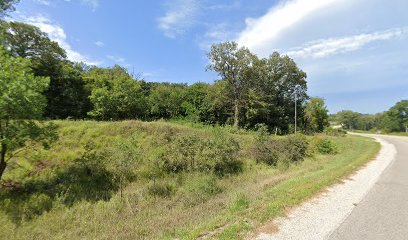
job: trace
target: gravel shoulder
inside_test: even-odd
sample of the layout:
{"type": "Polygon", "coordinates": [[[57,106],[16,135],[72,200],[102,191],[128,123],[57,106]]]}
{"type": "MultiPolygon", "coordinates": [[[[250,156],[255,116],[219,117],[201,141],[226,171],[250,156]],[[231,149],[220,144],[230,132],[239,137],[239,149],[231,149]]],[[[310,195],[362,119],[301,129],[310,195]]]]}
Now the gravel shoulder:
{"type": "MultiPolygon", "coordinates": [[[[261,240],[284,239],[301,239],[306,240],[327,239],[342,223],[352,212],[363,199],[378,180],[383,172],[395,159],[397,152],[395,146],[381,136],[371,135],[363,135],[374,138],[383,145],[376,159],[347,179],[342,183],[329,188],[317,197],[306,202],[289,212],[286,217],[277,219],[270,223],[271,226],[277,226],[279,230],[274,234],[269,234],[261,233],[254,239],[261,240]]],[[[262,228],[269,228],[265,226],[262,228]]]]}

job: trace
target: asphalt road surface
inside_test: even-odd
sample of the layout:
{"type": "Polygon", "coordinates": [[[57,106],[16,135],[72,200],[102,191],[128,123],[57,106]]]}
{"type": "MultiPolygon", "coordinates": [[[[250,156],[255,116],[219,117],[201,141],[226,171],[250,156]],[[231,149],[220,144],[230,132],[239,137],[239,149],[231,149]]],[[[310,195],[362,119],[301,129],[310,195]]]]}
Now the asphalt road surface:
{"type": "Polygon", "coordinates": [[[330,240],[375,240],[379,239],[384,240],[408,240],[408,137],[403,137],[374,135],[377,137],[391,143],[396,147],[397,153],[395,161],[384,171],[379,179],[368,193],[345,220],[329,237],[330,240]]]}

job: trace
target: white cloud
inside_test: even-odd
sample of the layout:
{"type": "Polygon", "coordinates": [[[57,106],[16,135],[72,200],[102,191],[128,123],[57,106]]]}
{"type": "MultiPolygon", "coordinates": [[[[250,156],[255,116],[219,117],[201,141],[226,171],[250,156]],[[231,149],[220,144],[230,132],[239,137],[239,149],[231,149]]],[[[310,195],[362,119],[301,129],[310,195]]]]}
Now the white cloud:
{"type": "Polygon", "coordinates": [[[210,10],[218,10],[227,11],[241,8],[242,6],[241,1],[234,1],[233,3],[229,4],[219,4],[211,5],[207,7],[206,8],[210,10]]]}
{"type": "Polygon", "coordinates": [[[116,64],[120,65],[127,68],[131,66],[131,64],[127,63],[125,58],[111,55],[107,55],[106,57],[110,60],[116,64]]]}
{"type": "Polygon", "coordinates": [[[246,21],[246,29],[239,34],[238,42],[241,46],[245,46],[255,51],[261,48],[266,44],[270,44],[272,40],[278,37],[280,33],[294,25],[310,14],[317,10],[319,10],[339,0],[293,0],[289,1],[285,1],[269,10],[267,14],[257,19],[247,18],[246,21]]]}
{"type": "Polygon", "coordinates": [[[287,54],[293,57],[303,57],[301,58],[309,57],[320,58],[325,57],[336,54],[353,51],[357,50],[370,43],[376,41],[382,41],[391,39],[399,37],[407,33],[407,28],[397,28],[395,29],[389,29],[389,30],[357,35],[340,38],[335,38],[323,39],[310,42],[305,44],[301,47],[293,49],[287,52],[287,54]]]}
{"type": "Polygon", "coordinates": [[[50,0],[33,0],[34,2],[42,5],[48,6],[52,5],[51,4],[50,0]]]}
{"type": "Polygon", "coordinates": [[[164,32],[165,36],[171,38],[175,38],[178,36],[182,35],[191,27],[195,24],[195,21],[200,9],[200,5],[198,0],[174,0],[169,2],[166,13],[161,17],[157,19],[158,24],[158,28],[164,32]]]}
{"type": "Polygon", "coordinates": [[[99,7],[100,3],[99,5],[99,0],[81,0],[82,4],[89,6],[93,11],[97,11],[95,10],[99,7]]]}
{"type": "Polygon", "coordinates": [[[93,60],[72,49],[72,46],[68,43],[66,34],[63,28],[61,27],[42,15],[36,15],[38,16],[27,17],[22,17],[23,21],[29,24],[33,25],[37,27],[48,35],[50,39],[57,42],[62,48],[66,50],[67,56],[70,60],[77,62],[84,62],[90,65],[98,65],[102,62],[93,60]]]}
{"type": "Polygon", "coordinates": [[[231,25],[227,23],[221,23],[209,27],[209,28],[205,34],[199,39],[199,43],[198,44],[201,49],[205,51],[209,50],[212,44],[222,42],[231,39],[235,39],[237,36],[237,32],[232,30],[235,28],[231,25]]]}
{"type": "Polygon", "coordinates": [[[105,44],[101,41],[96,41],[94,44],[99,47],[103,47],[105,44]]]}

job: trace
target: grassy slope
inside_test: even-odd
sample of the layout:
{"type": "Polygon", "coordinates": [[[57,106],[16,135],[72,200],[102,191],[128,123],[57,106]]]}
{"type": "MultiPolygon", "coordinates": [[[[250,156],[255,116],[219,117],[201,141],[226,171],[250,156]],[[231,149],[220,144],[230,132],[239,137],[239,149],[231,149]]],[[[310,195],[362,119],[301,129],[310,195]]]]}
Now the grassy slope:
{"type": "MultiPolygon", "coordinates": [[[[333,138],[339,148],[339,155],[318,155],[288,169],[284,170],[270,167],[260,164],[255,164],[250,155],[250,147],[253,142],[253,136],[247,132],[233,135],[241,144],[245,165],[243,173],[223,179],[216,179],[216,184],[223,192],[207,196],[193,191],[201,183],[208,183],[209,176],[202,174],[184,174],[164,179],[180,186],[171,198],[152,198],[145,194],[146,185],[151,184],[145,181],[135,181],[125,188],[123,202],[117,193],[108,201],[79,201],[72,206],[58,205],[48,212],[32,220],[16,225],[5,212],[0,211],[0,239],[122,239],[159,238],[170,239],[174,238],[193,239],[202,236],[220,239],[242,238],[245,233],[261,225],[271,218],[283,214],[285,210],[311,197],[327,186],[335,183],[372,159],[379,150],[379,144],[365,138],[350,136],[343,138],[333,138]]],[[[139,134],[145,154],[150,151],[156,137],[160,136],[170,128],[172,134],[188,133],[205,137],[209,131],[209,127],[198,127],[194,128],[173,124],[159,122],[153,123],[146,123],[134,121],[116,123],[70,122],[56,122],[60,126],[61,138],[50,151],[42,151],[29,160],[20,159],[20,165],[26,166],[26,169],[19,167],[7,172],[5,178],[23,181],[33,169],[39,168],[35,163],[40,158],[45,165],[62,167],[79,156],[83,151],[82,146],[92,140],[96,143],[98,148],[104,148],[115,142],[119,143],[134,133],[139,134]]],[[[38,175],[47,174],[47,169],[40,171],[38,175]]]]}

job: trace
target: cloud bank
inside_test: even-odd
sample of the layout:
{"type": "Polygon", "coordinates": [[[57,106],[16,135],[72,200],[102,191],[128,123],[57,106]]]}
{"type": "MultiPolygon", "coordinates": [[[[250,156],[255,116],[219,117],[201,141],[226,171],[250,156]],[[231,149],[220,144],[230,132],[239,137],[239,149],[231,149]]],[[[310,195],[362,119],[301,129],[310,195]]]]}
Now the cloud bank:
{"type": "Polygon", "coordinates": [[[257,19],[249,18],[246,19],[246,29],[239,34],[238,41],[239,45],[247,47],[255,51],[261,48],[266,44],[269,44],[282,33],[285,29],[289,28],[299,22],[306,16],[318,10],[328,6],[338,0],[296,0],[292,1],[285,1],[269,10],[267,14],[257,19]]]}

